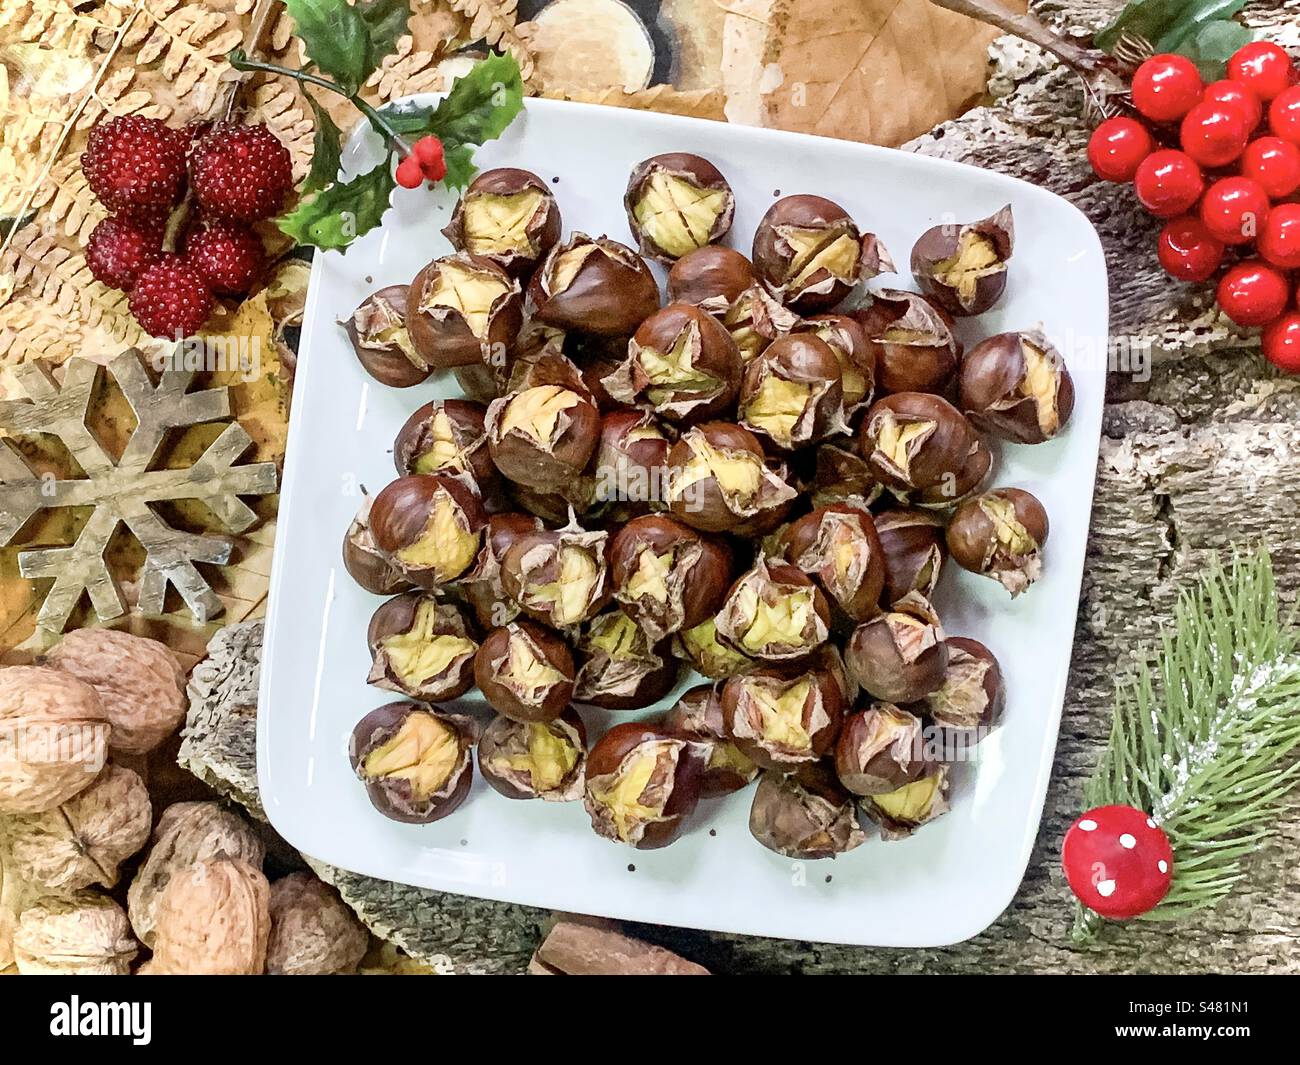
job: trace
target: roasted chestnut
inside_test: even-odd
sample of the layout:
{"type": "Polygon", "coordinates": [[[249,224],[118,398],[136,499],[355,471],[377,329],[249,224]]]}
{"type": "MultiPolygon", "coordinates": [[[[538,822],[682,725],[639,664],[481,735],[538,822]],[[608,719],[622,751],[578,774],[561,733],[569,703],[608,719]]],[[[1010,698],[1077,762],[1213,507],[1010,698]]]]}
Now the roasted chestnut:
{"type": "Polygon", "coordinates": [[[883,489],[865,459],[853,452],[828,444],[822,444],[816,450],[814,472],[810,486],[812,504],[817,507],[843,503],[866,508],[879,498],[883,489]]]}
{"type": "Polygon", "coordinates": [[[571,486],[560,492],[541,492],[519,484],[509,483],[507,487],[510,496],[519,508],[551,524],[562,525],[573,515],[583,516],[593,507],[595,482],[593,478],[584,474],[576,478],[571,486]]]}
{"type": "Polygon", "coordinates": [[[626,723],[611,727],[588,753],[584,804],[596,832],[604,838],[629,844],[640,849],[654,849],[671,843],[682,831],[685,819],[693,812],[699,799],[704,762],[694,742],[644,723],[626,723]]]}
{"type": "Polygon", "coordinates": [[[949,313],[958,316],[978,315],[990,309],[1002,295],[1006,284],[1007,261],[1011,258],[1014,242],[1014,226],[1011,206],[1007,205],[988,218],[968,224],[943,223],[928,230],[916,241],[911,254],[911,270],[922,291],[949,313]]]}
{"type": "Polygon", "coordinates": [[[1074,386],[1062,356],[1040,330],[999,334],[983,341],[972,349],[962,361],[959,379],[959,401],[963,410],[975,425],[1001,438],[1024,444],[1041,443],[1054,437],[1068,421],[1074,406],[1074,386]]]}
{"type": "Polygon", "coordinates": [[[518,283],[495,263],[462,251],[430,262],[414,278],[408,292],[406,322],[417,353],[431,366],[438,369],[501,361],[522,324],[522,297],[518,283]]]}
{"type": "Polygon", "coordinates": [[[673,638],[673,653],[687,660],[695,670],[704,676],[715,679],[724,679],[758,667],[759,663],[718,639],[715,618],[709,618],[693,628],[680,631],[673,638]]]}
{"type": "Polygon", "coordinates": [[[416,349],[406,323],[408,286],[394,284],[369,295],[342,324],[362,367],[376,380],[392,387],[410,387],[425,381],[435,369],[416,349]]]}
{"type": "Polygon", "coordinates": [[[790,334],[777,339],[746,365],[741,387],[738,408],[739,424],[771,441],[777,448],[788,451],[800,448],[834,433],[849,431],[843,415],[843,393],[840,362],[828,344],[811,334],[790,334]]]}
{"type": "Polygon", "coordinates": [[[874,235],[862,233],[847,212],[829,199],[811,195],[795,195],[776,200],[761,219],[754,236],[752,259],[757,276],[777,300],[800,314],[829,310],[852,292],[859,283],[894,268],[887,253],[874,235]]]}
{"type": "Polygon", "coordinates": [[[717,632],[721,638],[747,655],[767,661],[788,661],[806,657],[825,641],[829,633],[830,611],[823,594],[808,576],[792,565],[760,557],[753,567],[733,584],[716,618],[717,632]]]}
{"type": "Polygon", "coordinates": [[[983,494],[962,504],[955,512],[947,527],[946,540],[951,557],[966,570],[998,580],[1014,598],[1022,593],[1042,575],[1041,551],[1049,532],[1048,516],[1038,499],[1026,491],[1014,488],[1002,488],[983,494]]]}
{"type": "Polygon", "coordinates": [[[673,421],[698,421],[715,415],[734,404],[740,380],[741,362],[739,351],[726,329],[713,317],[689,304],[671,304],[648,317],[636,331],[629,344],[627,358],[601,382],[605,392],[617,402],[625,404],[645,403],[661,417],[673,421]]]}
{"type": "Polygon", "coordinates": [[[395,438],[393,452],[394,463],[399,475],[434,473],[469,474],[480,489],[496,480],[496,472],[488,453],[484,424],[485,409],[477,403],[455,399],[430,401],[413,412],[395,438]]]}
{"type": "Polygon", "coordinates": [[[478,758],[480,773],[489,786],[507,798],[519,800],[539,798],[546,801],[566,802],[579,799],[583,796],[586,758],[586,733],[584,724],[572,709],[567,709],[560,717],[548,722],[521,722],[499,715],[486,727],[478,744],[478,758]]]}
{"type": "Polygon", "coordinates": [[[852,620],[861,621],[878,613],[885,577],[884,555],[871,515],[859,506],[833,504],[815,510],[795,521],[784,530],[779,541],[783,557],[813,579],[832,601],[852,620]]]}
{"type": "Polygon", "coordinates": [[[345,569],[357,584],[372,594],[389,596],[411,588],[411,583],[375,544],[370,526],[370,515],[373,499],[367,495],[345,534],[342,551],[345,569]]]}
{"type": "Polygon", "coordinates": [[[756,283],[752,265],[744,255],[733,249],[716,245],[709,245],[689,252],[677,260],[668,271],[667,290],[669,302],[690,304],[716,316],[722,316],[745,291],[756,283]]]}
{"type": "Polygon", "coordinates": [[[494,359],[492,363],[482,362],[453,368],[452,373],[467,400],[486,405],[507,391],[505,376],[508,359],[494,359]]]}
{"type": "Polygon", "coordinates": [[[606,559],[608,535],[605,531],[585,531],[574,524],[557,531],[545,530],[524,535],[516,539],[504,554],[501,565],[502,586],[526,614],[556,628],[570,627],[595,616],[609,600],[611,594],[606,559]]]}
{"type": "Polygon", "coordinates": [[[701,684],[687,690],[664,716],[660,724],[665,730],[694,740],[703,753],[704,767],[701,783],[701,794],[705,796],[729,794],[745,787],[758,776],[759,767],[737,747],[727,734],[721,700],[715,684],[701,684]]]}
{"type": "Polygon", "coordinates": [[[948,811],[949,766],[943,763],[931,763],[921,777],[892,791],[862,798],[861,807],[863,814],[880,826],[882,840],[896,840],[908,837],[918,828],[948,811]]]}
{"type": "Polygon", "coordinates": [[[798,492],[766,464],[763,449],[754,435],[738,425],[712,421],[687,430],[669,452],[668,505],[673,515],[692,527],[709,532],[729,531],[742,535],[764,532],[776,527],[791,507],[798,492]]]}
{"type": "Polygon", "coordinates": [[[466,188],[454,210],[449,224],[442,231],[456,249],[490,260],[516,278],[526,276],[558,241],[561,233],[561,213],[551,189],[540,177],[526,170],[511,168],[497,168],[480,173],[466,188]]]}
{"type": "Polygon", "coordinates": [[[577,391],[552,384],[544,384],[513,392],[494,401],[488,407],[485,423],[489,453],[497,469],[508,479],[536,491],[565,494],[582,474],[597,445],[601,419],[595,404],[577,391]]]}
{"type": "Polygon", "coordinates": [[[614,537],[609,550],[613,593],[625,613],[656,642],[677,631],[693,628],[711,616],[720,608],[733,575],[733,554],[724,541],[703,535],[666,515],[641,516],[625,524],[614,537]]]}
{"type": "Polygon", "coordinates": [[[402,823],[427,824],[451,814],[464,800],[470,790],[473,772],[471,753],[475,738],[475,724],[467,717],[440,713],[410,702],[391,702],[370,712],[356,725],[349,740],[349,758],[353,769],[365,786],[372,805],[385,816],[402,823]]]}
{"type": "Polygon", "coordinates": [[[938,580],[943,560],[944,526],[939,518],[928,513],[898,509],[880,512],[873,517],[884,560],[885,580],[883,604],[890,607],[915,591],[927,600],[932,596],[938,580]]]}
{"type": "Polygon", "coordinates": [[[693,251],[722,239],[731,228],[736,199],[722,173],[706,159],[690,153],[666,153],[641,161],[632,171],[624,197],[624,204],[632,234],[644,255],[663,262],[671,262],[693,251]]]}
{"type": "Polygon", "coordinates": [[[566,242],[553,248],[533,276],[528,291],[535,317],[544,324],[606,336],[628,336],[660,306],[657,282],[644,261],[631,248],[603,237],[594,239],[582,233],[573,233],[566,242]]]}
{"type": "Polygon", "coordinates": [[[612,504],[624,517],[664,508],[667,488],[667,458],[671,442],[650,412],[638,410],[612,411],[603,417],[594,468],[594,501],[598,504],[612,504]]]}
{"type": "Polygon", "coordinates": [[[755,283],[737,297],[721,316],[721,321],[736,343],[743,362],[748,362],[762,352],[773,340],[794,330],[800,321],[799,316],[781,304],[760,285],[755,283]]]}
{"type": "Polygon", "coordinates": [[[372,616],[367,633],[367,642],[372,658],[372,667],[367,678],[368,683],[429,702],[455,698],[469,690],[473,681],[473,663],[478,646],[467,618],[458,605],[423,592],[410,592],[383,603],[372,616]]]}
{"type": "Polygon", "coordinates": [[[417,474],[399,478],[384,488],[375,499],[370,514],[370,525],[375,544],[407,579],[421,588],[438,588],[462,575],[470,566],[478,552],[487,515],[479,498],[472,489],[462,481],[446,474],[417,474]]]}
{"type": "Polygon", "coordinates": [[[504,625],[519,615],[519,607],[508,596],[501,581],[500,563],[508,547],[521,535],[542,530],[543,525],[535,516],[516,513],[500,513],[489,516],[482,545],[473,565],[460,580],[459,587],[461,594],[474,611],[479,624],[486,628],[494,628],[504,625]]]}
{"type": "Polygon", "coordinates": [[[910,498],[916,506],[927,509],[947,510],[957,506],[980,491],[987,479],[993,465],[993,454],[986,441],[976,436],[971,450],[963,466],[951,476],[945,476],[937,483],[913,493],[910,498]]]}
{"type": "Polygon", "coordinates": [[[816,666],[800,674],[765,668],[730,678],[723,684],[721,698],[726,731],[741,752],[763,768],[787,772],[802,764],[818,760],[832,749],[841,727],[846,703],[841,679],[827,668],[816,666]]]}
{"type": "Polygon", "coordinates": [[[921,295],[899,290],[881,290],[873,293],[871,305],[854,313],[854,317],[863,329],[875,358],[877,385],[884,393],[945,391],[957,368],[962,349],[954,331],[954,324],[950,315],[921,295]]]}
{"type": "Polygon", "coordinates": [[[475,682],[490,705],[501,715],[522,722],[552,721],[563,713],[571,700],[575,675],[573,659],[567,646],[558,635],[521,619],[494,630],[482,641],[474,661],[475,682]]]}
{"type": "Polygon", "coordinates": [[[981,443],[972,426],[958,410],[941,397],[930,393],[902,392],[877,400],[868,410],[859,432],[859,448],[878,478],[897,493],[904,494],[936,490],[942,492],[946,484],[956,486],[981,443]]]}
{"type": "Polygon", "coordinates": [[[936,725],[959,734],[955,739],[968,745],[976,744],[987,729],[994,725],[1000,717],[1004,702],[1004,691],[1001,671],[996,658],[986,646],[975,640],[962,637],[948,637],[948,664],[943,685],[926,696],[924,702],[930,718],[936,725]]]}
{"type": "Polygon", "coordinates": [[[915,702],[941,687],[945,679],[948,656],[944,633],[938,618],[928,601],[914,593],[900,600],[888,611],[859,625],[850,636],[845,652],[846,664],[850,675],[857,684],[878,700],[898,704],[915,702]]]}
{"type": "Polygon", "coordinates": [[[614,610],[598,615],[585,624],[577,642],[580,662],[574,688],[574,701],[611,710],[632,710],[646,708],[664,697],[676,683],[680,664],[669,654],[664,641],[654,641],[622,610],[614,610]]]}
{"type": "Polygon", "coordinates": [[[823,762],[802,764],[793,774],[765,773],[760,780],[751,808],[749,823],[751,833],[762,845],[779,854],[799,860],[831,858],[854,849],[865,841],[865,834],[860,826],[853,799],[823,762]]]}
{"type": "Polygon", "coordinates": [[[892,791],[916,779],[929,768],[921,719],[907,710],[888,703],[875,703],[865,710],[851,714],[845,720],[836,745],[835,754],[836,773],[841,783],[855,795],[868,796],[892,791]]]}
{"type": "Polygon", "coordinates": [[[871,401],[875,390],[877,373],[875,349],[868,341],[866,332],[855,318],[839,314],[822,314],[805,319],[795,327],[795,332],[812,334],[829,346],[840,365],[843,405],[846,417],[871,401]]]}

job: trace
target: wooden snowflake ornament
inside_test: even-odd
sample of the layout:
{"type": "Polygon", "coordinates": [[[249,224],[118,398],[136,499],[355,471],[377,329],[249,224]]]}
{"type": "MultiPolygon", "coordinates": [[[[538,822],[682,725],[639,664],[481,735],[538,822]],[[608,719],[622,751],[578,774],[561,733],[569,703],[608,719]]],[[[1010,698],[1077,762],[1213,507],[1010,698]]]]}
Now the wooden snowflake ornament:
{"type": "Polygon", "coordinates": [[[1062,856],[1063,868],[1071,889],[1083,905],[1108,919],[1128,919],[1150,911],[1165,897],[1171,885],[1173,872],[1173,853],[1166,834],[1149,815],[1130,806],[1109,804],[1084,813],[1065,834],[1062,856]]]}
{"type": "Polygon", "coordinates": [[[192,466],[178,469],[151,469],[168,431],[230,417],[229,391],[223,387],[189,392],[193,371],[165,369],[155,387],[139,352],[129,349],[113,359],[107,368],[139,421],[119,458],[115,460],[86,424],[99,365],[83,358],[67,361],[61,387],[44,364],[28,363],[16,367],[13,374],[30,399],[0,401],[0,431],[8,435],[52,434],[62,441],[85,476],[62,479],[37,475],[14,449],[0,438],[0,545],[8,544],[39,510],[64,507],[91,507],[92,512],[73,545],[22,550],[18,559],[20,575],[28,579],[54,578],[38,618],[38,628],[48,633],[61,632],[85,591],[101,621],[125,614],[123,596],[104,556],[119,523],[126,525],[147,552],[139,579],[137,609],[146,614],[162,614],[167,583],[173,584],[196,619],[203,623],[222,611],[223,604],[194,563],[228,564],[232,546],[227,539],[175,530],[158,515],[153,503],[178,500],[200,500],[231,533],[244,532],[258,517],[238,496],[274,492],[278,480],[275,463],[235,465],[253,441],[237,422],[230,422],[192,466]]]}

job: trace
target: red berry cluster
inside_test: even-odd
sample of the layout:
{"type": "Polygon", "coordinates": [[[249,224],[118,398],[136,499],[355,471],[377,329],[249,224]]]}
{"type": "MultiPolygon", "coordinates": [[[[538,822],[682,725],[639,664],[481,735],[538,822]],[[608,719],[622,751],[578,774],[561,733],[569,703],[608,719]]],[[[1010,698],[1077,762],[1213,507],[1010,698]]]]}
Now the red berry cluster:
{"type": "Polygon", "coordinates": [[[265,263],[264,245],[248,225],[276,213],[292,185],[290,153],[266,126],[222,124],[176,130],[155,119],[127,116],[103,121],[92,129],[81,163],[90,188],[111,213],[92,230],[84,251],[91,274],[103,284],[129,292],[129,310],[144,330],[155,337],[179,339],[199,331],[211,313],[214,294],[243,295],[252,287],[265,263]],[[188,224],[176,253],[164,249],[170,214],[182,200],[188,183],[199,215],[188,224]]]}
{"type": "Polygon", "coordinates": [[[1238,326],[1263,326],[1263,351],[1274,364],[1289,372],[1300,372],[1300,292],[1296,288],[1300,256],[1300,72],[1285,50],[1262,40],[1244,46],[1228,61],[1228,78],[1206,85],[1192,60],[1173,54],[1156,55],[1139,66],[1132,80],[1132,103],[1140,118],[1118,117],[1103,121],[1089,141],[1088,156],[1094,172],[1105,181],[1133,182],[1138,201],[1153,215],[1168,220],[1159,237],[1158,257],[1166,272],[1184,282],[1204,282],[1220,271],[1232,250],[1232,261],[1218,279],[1217,304],[1238,326]]]}
{"type": "Polygon", "coordinates": [[[432,135],[427,135],[414,142],[410,151],[398,164],[395,174],[397,183],[403,187],[410,189],[418,187],[423,181],[437,182],[445,176],[447,171],[443,145],[440,139],[432,135]]]}

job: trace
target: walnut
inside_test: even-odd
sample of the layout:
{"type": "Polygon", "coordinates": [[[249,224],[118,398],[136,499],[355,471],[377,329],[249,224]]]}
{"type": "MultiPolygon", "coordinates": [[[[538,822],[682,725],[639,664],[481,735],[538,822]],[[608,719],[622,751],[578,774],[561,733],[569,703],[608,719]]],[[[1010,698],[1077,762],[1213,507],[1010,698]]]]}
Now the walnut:
{"type": "Polygon", "coordinates": [[[224,857],[200,861],[174,873],[159,901],[151,972],[159,974],[260,975],[265,968],[269,930],[269,884],[260,870],[247,862],[224,857]]]}
{"type": "Polygon", "coordinates": [[[138,774],[130,769],[109,765],[87,789],[54,809],[37,814],[16,816],[0,824],[0,830],[7,840],[13,873],[50,893],[68,893],[97,884],[111,888],[117,881],[119,864],[139,851],[149,838],[152,812],[148,791],[138,774]]]}
{"type": "Polygon", "coordinates": [[[99,694],[112,728],[109,744],[115,753],[146,754],[177,730],[186,715],[185,674],[168,648],[157,641],[115,630],[96,628],[70,631],[45,657],[45,662],[90,684],[99,694]]]}
{"type": "Polygon", "coordinates": [[[14,934],[15,960],[20,973],[30,975],[60,974],[83,975],[126,975],[138,949],[125,913],[113,900],[87,891],[68,898],[46,898],[21,912],[14,934]]]}
{"type": "Polygon", "coordinates": [[[267,952],[266,971],[273,975],[324,975],[354,972],[369,947],[369,934],[333,889],[309,873],[293,873],[273,883],[270,889],[271,929],[267,952]]]}
{"type": "Polygon", "coordinates": [[[95,779],[105,763],[110,727],[99,696],[90,685],[66,673],[38,666],[13,666],[0,669],[0,814],[36,813],[51,809],[85,789],[95,779]]]}
{"type": "Polygon", "coordinates": [[[155,827],[153,843],[146,859],[133,879],[128,892],[128,910],[135,933],[145,945],[153,946],[161,898],[172,876],[202,860],[219,857],[239,859],[259,868],[265,856],[265,845],[251,826],[240,817],[215,802],[183,802],[167,807],[155,827]]]}

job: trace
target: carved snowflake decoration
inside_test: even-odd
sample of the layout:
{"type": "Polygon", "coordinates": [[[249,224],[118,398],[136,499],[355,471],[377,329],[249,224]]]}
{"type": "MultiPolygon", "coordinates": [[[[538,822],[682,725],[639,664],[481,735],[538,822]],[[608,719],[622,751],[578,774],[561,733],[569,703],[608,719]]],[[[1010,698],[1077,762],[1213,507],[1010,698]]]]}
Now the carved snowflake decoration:
{"type": "Polygon", "coordinates": [[[155,387],[137,350],[128,350],[113,359],[107,368],[132,409],[138,422],[118,460],[109,453],[86,424],[99,365],[81,358],[67,361],[61,387],[44,364],[26,363],[14,368],[14,377],[26,392],[28,400],[0,400],[0,430],[9,435],[52,434],[62,441],[85,476],[64,479],[37,475],[14,449],[0,439],[0,545],[9,544],[31,518],[41,510],[68,507],[94,508],[72,545],[30,548],[19,553],[19,573],[27,579],[54,578],[36,623],[47,632],[61,632],[84,592],[102,621],[126,613],[122,592],[104,556],[119,524],[124,524],[145,549],[146,557],[139,579],[136,608],[145,614],[162,614],[167,583],[173,584],[196,619],[203,623],[222,611],[224,605],[194,563],[228,564],[233,545],[226,539],[176,530],[162,519],[152,505],[163,501],[198,500],[232,533],[242,532],[257,522],[257,516],[238,496],[273,492],[278,484],[275,463],[235,464],[253,440],[237,422],[231,422],[188,469],[151,469],[168,431],[230,417],[229,391],[223,387],[189,392],[193,371],[165,369],[155,387]]]}

